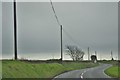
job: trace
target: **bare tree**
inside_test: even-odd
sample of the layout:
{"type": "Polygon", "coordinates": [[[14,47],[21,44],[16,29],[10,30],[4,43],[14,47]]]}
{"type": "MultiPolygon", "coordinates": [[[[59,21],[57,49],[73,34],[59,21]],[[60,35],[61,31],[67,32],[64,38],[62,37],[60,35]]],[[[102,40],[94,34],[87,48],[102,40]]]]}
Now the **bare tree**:
{"type": "Polygon", "coordinates": [[[66,50],[68,55],[74,60],[72,61],[78,61],[83,60],[84,52],[76,46],[66,46],[67,50],[66,50]]]}

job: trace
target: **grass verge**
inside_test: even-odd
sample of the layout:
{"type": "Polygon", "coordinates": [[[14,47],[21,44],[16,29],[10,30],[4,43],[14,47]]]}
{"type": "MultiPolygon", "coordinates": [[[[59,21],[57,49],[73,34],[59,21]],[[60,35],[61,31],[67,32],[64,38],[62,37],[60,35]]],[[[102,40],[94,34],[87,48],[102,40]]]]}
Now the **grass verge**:
{"type": "Polygon", "coordinates": [[[2,64],[2,77],[5,78],[51,78],[58,74],[59,74],[66,71],[79,69],[88,68],[88,66],[91,67],[97,66],[99,64],[95,64],[90,62],[63,62],[63,64],[55,63],[36,63],[38,64],[34,63],[30,63],[21,61],[10,61],[8,60],[4,61],[3,59],[2,64]]]}
{"type": "Polygon", "coordinates": [[[114,66],[111,67],[105,70],[105,73],[110,76],[114,78],[120,78],[119,72],[120,68],[120,67],[114,65],[114,66]]]}

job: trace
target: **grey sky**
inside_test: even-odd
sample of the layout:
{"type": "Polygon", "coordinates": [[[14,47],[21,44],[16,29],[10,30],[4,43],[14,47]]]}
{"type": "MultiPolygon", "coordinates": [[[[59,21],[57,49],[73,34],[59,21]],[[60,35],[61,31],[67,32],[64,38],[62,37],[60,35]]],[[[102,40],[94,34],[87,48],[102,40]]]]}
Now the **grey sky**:
{"type": "MultiPolygon", "coordinates": [[[[91,53],[92,54],[94,54],[95,49],[98,53],[98,55],[104,55],[103,59],[104,58],[108,58],[109,55],[110,57],[110,51],[112,50],[116,58],[118,51],[118,10],[118,3],[112,2],[107,3],[85,2],[87,3],[79,2],[64,2],[58,3],[53,3],[57,14],[61,24],[62,24],[64,29],[72,36],[77,43],[79,43],[79,47],[81,48],[86,52],[85,57],[87,57],[87,48],[89,45],[91,53]]],[[[37,3],[33,2],[29,3],[30,2],[23,3],[25,2],[19,2],[17,4],[18,33],[18,53],[20,57],[24,57],[28,56],[32,58],[36,58],[45,59],[51,58],[51,55],[53,55],[57,58],[61,57],[60,56],[59,54],[60,52],[60,29],[57,23],[52,10],[50,3],[46,2],[46,3],[41,2],[37,2],[37,3]]],[[[13,8],[12,3],[3,3],[2,6],[2,13],[3,29],[2,27],[3,34],[2,41],[3,39],[3,44],[2,48],[3,52],[3,58],[7,58],[8,56],[12,58],[13,56],[13,8]]],[[[64,51],[65,49],[65,45],[69,45],[70,44],[75,45],[63,32],[63,41],[64,51]]],[[[65,54],[64,60],[67,56],[65,54]]]]}

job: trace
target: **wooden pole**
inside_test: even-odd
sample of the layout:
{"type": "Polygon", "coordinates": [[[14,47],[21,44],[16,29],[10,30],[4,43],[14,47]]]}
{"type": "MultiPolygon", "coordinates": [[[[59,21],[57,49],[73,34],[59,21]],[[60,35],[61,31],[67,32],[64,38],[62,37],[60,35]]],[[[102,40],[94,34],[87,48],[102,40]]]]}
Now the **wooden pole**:
{"type": "Polygon", "coordinates": [[[60,26],[61,34],[61,62],[63,59],[63,48],[62,45],[63,47],[62,42],[62,25],[60,26]]]}
{"type": "Polygon", "coordinates": [[[97,57],[97,52],[95,50],[95,54],[97,57]]]}
{"type": "Polygon", "coordinates": [[[90,60],[89,48],[88,46],[88,60],[90,60]]]}
{"type": "Polygon", "coordinates": [[[14,59],[17,60],[17,25],[16,12],[16,1],[14,0],[14,59]]]}

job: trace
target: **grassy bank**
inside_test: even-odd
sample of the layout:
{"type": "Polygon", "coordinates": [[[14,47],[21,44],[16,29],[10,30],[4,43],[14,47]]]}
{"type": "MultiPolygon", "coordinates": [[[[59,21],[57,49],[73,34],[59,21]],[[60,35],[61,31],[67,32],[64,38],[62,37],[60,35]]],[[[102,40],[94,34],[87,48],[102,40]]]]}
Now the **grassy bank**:
{"type": "Polygon", "coordinates": [[[63,62],[63,64],[55,63],[39,63],[35,64],[37,63],[32,63],[20,61],[10,61],[6,60],[8,61],[2,61],[2,71],[3,69],[2,74],[3,78],[51,78],[56,75],[62,73],[62,72],[71,70],[80,69],[87,68],[88,66],[91,67],[96,66],[99,64],[94,64],[90,62],[85,63],[87,62],[63,62]]]}
{"type": "Polygon", "coordinates": [[[120,67],[116,66],[113,66],[105,70],[105,73],[110,76],[113,77],[118,78],[119,77],[120,78],[119,72],[120,68],[120,67]]]}
{"type": "Polygon", "coordinates": [[[118,78],[119,77],[120,79],[120,74],[119,76],[120,72],[119,73],[120,68],[119,63],[120,65],[119,61],[114,61],[116,60],[112,61],[102,61],[102,63],[110,64],[114,65],[113,66],[105,70],[104,72],[108,75],[114,78],[118,78]]]}

